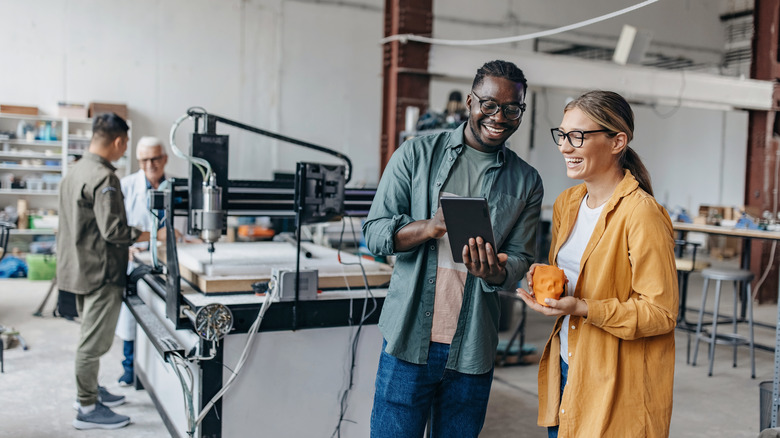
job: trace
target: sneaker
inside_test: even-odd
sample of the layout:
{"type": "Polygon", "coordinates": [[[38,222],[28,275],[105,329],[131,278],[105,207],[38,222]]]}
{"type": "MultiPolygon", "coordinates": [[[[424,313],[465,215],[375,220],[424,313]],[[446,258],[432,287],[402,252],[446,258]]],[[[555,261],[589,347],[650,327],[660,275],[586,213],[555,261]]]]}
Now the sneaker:
{"type": "MultiPolygon", "coordinates": [[[[108,407],[114,407],[119,406],[125,403],[125,396],[121,395],[116,395],[109,393],[105,387],[99,386],[98,389],[98,402],[108,407]]],[[[73,409],[79,411],[79,404],[78,400],[74,402],[73,409]]]]}
{"type": "Polygon", "coordinates": [[[109,393],[105,387],[99,385],[98,390],[98,402],[102,404],[107,407],[115,407],[124,404],[126,400],[124,395],[116,395],[109,393]]]}
{"type": "Polygon", "coordinates": [[[79,430],[100,428],[101,429],[116,429],[126,426],[130,421],[129,417],[115,413],[109,408],[99,402],[95,404],[95,409],[89,413],[85,414],[79,409],[76,419],[73,420],[73,427],[79,430]]]}
{"type": "Polygon", "coordinates": [[[118,383],[120,387],[125,387],[132,386],[134,382],[134,376],[132,372],[127,372],[127,371],[118,379],[118,383]]]}

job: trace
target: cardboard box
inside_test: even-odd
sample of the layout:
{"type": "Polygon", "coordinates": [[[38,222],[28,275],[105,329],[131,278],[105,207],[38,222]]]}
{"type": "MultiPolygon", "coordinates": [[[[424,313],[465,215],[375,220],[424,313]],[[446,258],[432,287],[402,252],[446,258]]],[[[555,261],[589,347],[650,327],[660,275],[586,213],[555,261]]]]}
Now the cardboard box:
{"type": "Polygon", "coordinates": [[[0,113],[6,113],[28,115],[38,115],[38,108],[36,107],[24,106],[14,105],[0,104],[0,113]]]}
{"type": "Polygon", "coordinates": [[[743,239],[739,237],[735,237],[719,235],[708,235],[708,247],[710,256],[722,260],[741,257],[742,243],[743,239]]]}
{"type": "Polygon", "coordinates": [[[90,118],[94,117],[100,114],[113,112],[114,113],[126,120],[128,120],[128,112],[126,104],[116,103],[110,103],[92,102],[89,104],[88,115],[90,118]]]}
{"type": "Polygon", "coordinates": [[[709,217],[710,211],[713,211],[713,213],[718,219],[727,220],[738,220],[741,216],[740,210],[731,206],[705,205],[700,205],[699,208],[698,215],[706,218],[709,217]]]}
{"type": "Polygon", "coordinates": [[[83,104],[67,104],[60,103],[58,106],[58,117],[77,119],[84,119],[88,118],[88,108],[83,104]]]}

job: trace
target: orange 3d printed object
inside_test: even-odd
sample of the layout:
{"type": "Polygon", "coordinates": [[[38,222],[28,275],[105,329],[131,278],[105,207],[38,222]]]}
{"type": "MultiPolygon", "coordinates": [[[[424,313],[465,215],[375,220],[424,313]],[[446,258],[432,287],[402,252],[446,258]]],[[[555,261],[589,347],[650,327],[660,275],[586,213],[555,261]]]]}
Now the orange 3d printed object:
{"type": "Polygon", "coordinates": [[[535,267],[533,275],[533,291],[537,301],[539,304],[546,305],[544,301],[547,298],[558,299],[563,294],[566,280],[564,271],[554,266],[548,265],[541,265],[535,267]]]}

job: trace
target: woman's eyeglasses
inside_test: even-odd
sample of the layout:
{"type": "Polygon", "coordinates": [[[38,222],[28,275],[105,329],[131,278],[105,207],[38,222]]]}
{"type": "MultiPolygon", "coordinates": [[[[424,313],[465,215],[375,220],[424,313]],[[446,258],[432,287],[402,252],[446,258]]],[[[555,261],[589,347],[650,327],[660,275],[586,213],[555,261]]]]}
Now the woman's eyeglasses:
{"type": "Polygon", "coordinates": [[[567,139],[573,148],[578,148],[582,146],[586,135],[587,134],[603,132],[612,132],[611,130],[605,129],[584,131],[578,130],[569,131],[568,133],[558,128],[552,128],[551,131],[552,136],[555,142],[558,146],[562,146],[567,139]]]}

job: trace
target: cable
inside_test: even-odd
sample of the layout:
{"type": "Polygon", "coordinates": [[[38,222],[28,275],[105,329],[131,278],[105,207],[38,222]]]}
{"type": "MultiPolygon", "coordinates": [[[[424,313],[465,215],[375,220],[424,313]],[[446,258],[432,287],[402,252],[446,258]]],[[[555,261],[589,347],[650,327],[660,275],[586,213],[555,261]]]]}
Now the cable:
{"type": "Polygon", "coordinates": [[[285,142],[315,150],[334,156],[344,161],[346,165],[346,173],[345,178],[347,183],[352,179],[352,163],[348,156],[338,151],[311,143],[289,137],[252,126],[214,114],[209,114],[201,107],[191,107],[186,113],[191,117],[207,117],[214,121],[220,122],[227,125],[268,137],[285,142]],[[195,108],[201,109],[201,112],[195,111],[195,108]]]}
{"type": "MultiPolygon", "coordinates": [[[[342,227],[340,235],[337,256],[340,264],[345,265],[359,265],[363,276],[365,288],[367,294],[364,300],[362,314],[356,331],[351,339],[349,379],[340,399],[340,413],[337,425],[332,433],[331,438],[336,436],[340,438],[341,426],[344,421],[355,422],[344,418],[348,408],[348,397],[354,385],[354,374],[356,363],[357,350],[359,342],[361,331],[365,321],[375,312],[378,307],[376,298],[371,291],[365,270],[362,263],[362,259],[358,254],[358,262],[354,263],[347,263],[342,261],[340,255],[345,227],[346,218],[349,218],[354,242],[356,247],[359,248],[359,244],[354,227],[354,222],[350,216],[346,215],[342,220],[342,227]],[[373,306],[370,312],[366,313],[369,296],[373,301],[373,306]]],[[[352,326],[352,299],[350,296],[350,308],[349,325],[352,326]]],[[[348,290],[350,285],[346,282],[348,290]]]]}
{"type": "Polygon", "coordinates": [[[192,396],[193,376],[191,371],[187,365],[186,360],[177,352],[170,352],[166,354],[165,360],[172,368],[179,379],[182,389],[187,417],[188,428],[187,433],[190,436],[194,436],[195,427],[194,410],[192,396]],[[178,368],[182,366],[187,372],[189,380],[189,386],[178,368]]]}
{"type": "Polygon", "coordinates": [[[230,388],[240,372],[244,364],[253,345],[253,341],[265,314],[273,301],[277,298],[278,292],[275,287],[267,294],[255,320],[249,330],[249,334],[244,348],[235,368],[227,382],[223,386],[204,407],[201,412],[196,421],[196,426],[200,424],[213,406],[230,388]]]}
{"type": "MultiPolygon", "coordinates": [[[[757,298],[760,288],[768,275],[773,265],[777,244],[777,240],[773,241],[770,253],[770,258],[763,273],[754,290],[751,297],[754,301],[757,298]]],[[[776,149],[775,170],[775,187],[773,193],[773,197],[774,201],[773,206],[773,219],[777,219],[778,197],[778,190],[777,186],[778,182],[778,177],[780,177],[780,148],[776,149]]]]}
{"type": "Polygon", "coordinates": [[[757,298],[759,290],[770,271],[774,261],[775,253],[777,245],[777,241],[776,240],[772,242],[772,247],[770,253],[770,258],[768,262],[765,270],[759,281],[758,281],[754,290],[751,297],[754,301],[757,298]]]}
{"type": "MultiPolygon", "coordinates": [[[[174,123],[171,128],[169,141],[173,152],[175,155],[188,161],[200,171],[204,182],[209,180],[211,173],[211,166],[209,162],[202,158],[192,157],[184,153],[176,146],[175,139],[175,135],[176,131],[182,122],[187,119],[193,117],[189,114],[190,108],[187,113],[178,118],[174,123]]],[[[206,115],[208,114],[203,110],[206,115]]]]}
{"type": "Polygon", "coordinates": [[[438,39],[409,34],[395,35],[384,38],[380,40],[380,44],[396,41],[403,43],[411,41],[442,45],[455,46],[474,46],[500,44],[518,42],[547,36],[565,32],[600,22],[630,12],[656,2],[659,0],[647,0],[641,3],[607,14],[587,20],[561,27],[533,33],[511,37],[477,40],[452,40],[438,39]]]}
{"type": "MultiPolygon", "coordinates": [[[[159,263],[157,247],[157,231],[159,231],[161,219],[152,209],[147,209],[147,210],[153,218],[153,222],[150,232],[150,241],[149,248],[152,260],[152,266],[156,269],[160,269],[162,265],[159,263]],[[151,231],[152,230],[158,230],[156,231],[151,231]]],[[[164,191],[169,184],[169,180],[165,180],[159,185],[157,190],[164,191]]],[[[147,192],[147,198],[148,196],[148,190],[147,192]]]]}
{"type": "Polygon", "coordinates": [[[685,70],[680,70],[681,74],[681,84],[678,96],[677,101],[672,109],[665,113],[660,112],[657,108],[657,104],[652,104],[651,107],[652,111],[659,117],[663,119],[668,119],[673,115],[681,108],[682,104],[682,97],[686,87],[686,81],[685,70]]]}

